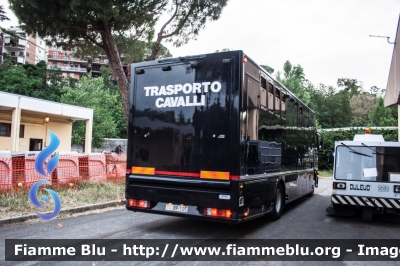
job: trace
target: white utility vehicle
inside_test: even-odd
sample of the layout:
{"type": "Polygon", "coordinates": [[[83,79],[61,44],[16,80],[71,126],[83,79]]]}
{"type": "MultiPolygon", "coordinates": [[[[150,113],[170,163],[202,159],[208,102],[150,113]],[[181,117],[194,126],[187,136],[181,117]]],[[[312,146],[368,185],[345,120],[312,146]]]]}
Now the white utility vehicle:
{"type": "Polygon", "coordinates": [[[355,214],[357,210],[361,212],[363,222],[372,222],[373,218],[373,214],[396,214],[395,216],[400,213],[400,142],[385,142],[383,136],[370,134],[370,130],[366,129],[364,135],[355,135],[354,141],[335,141],[334,163],[333,174],[333,188],[331,200],[331,205],[327,210],[328,214],[333,215],[348,215],[355,214]]]}

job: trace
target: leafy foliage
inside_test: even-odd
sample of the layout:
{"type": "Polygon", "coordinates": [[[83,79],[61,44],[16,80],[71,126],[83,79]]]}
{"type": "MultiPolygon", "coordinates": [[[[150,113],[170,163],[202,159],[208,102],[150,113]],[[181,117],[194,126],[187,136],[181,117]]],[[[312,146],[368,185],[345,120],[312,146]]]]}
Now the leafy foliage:
{"type": "Polygon", "coordinates": [[[27,33],[36,34],[40,36],[46,36],[46,41],[54,46],[71,47],[78,46],[83,41],[89,42],[95,45],[104,51],[109,61],[111,71],[121,91],[124,105],[124,114],[126,122],[128,121],[129,105],[129,84],[123,68],[115,41],[113,37],[113,33],[129,31],[132,35],[145,38],[149,35],[153,34],[153,28],[158,18],[166,3],[166,0],[105,0],[99,1],[89,0],[85,1],[69,0],[62,1],[56,0],[43,1],[27,0],[10,0],[10,7],[23,24],[22,27],[27,33]]]}
{"type": "Polygon", "coordinates": [[[397,125],[397,110],[390,108],[384,108],[382,96],[385,91],[375,86],[371,87],[370,92],[363,91],[362,83],[355,79],[339,78],[337,82],[338,88],[321,84],[317,88],[309,81],[305,79],[305,74],[303,68],[299,65],[292,65],[290,61],[286,61],[283,67],[283,72],[277,72],[277,79],[303,101],[311,107],[316,113],[317,125],[318,128],[335,128],[355,126],[393,126],[397,125]]]}
{"type": "Polygon", "coordinates": [[[170,0],[163,8],[163,12],[169,14],[170,18],[163,25],[157,35],[157,37],[152,50],[153,51],[148,60],[154,60],[160,48],[160,44],[162,40],[166,40],[167,42],[171,42],[178,47],[185,44],[191,40],[195,40],[200,30],[205,28],[206,20],[216,20],[220,17],[222,10],[226,5],[228,0],[204,0],[200,1],[196,0],[170,0]]]}
{"type": "Polygon", "coordinates": [[[116,132],[115,137],[120,138],[127,138],[127,130],[123,112],[123,105],[121,95],[118,86],[113,82],[111,77],[110,70],[108,67],[101,67],[100,72],[101,70],[101,76],[103,77],[104,81],[104,87],[109,89],[110,93],[111,94],[116,96],[117,101],[115,105],[109,110],[112,114],[114,121],[116,125],[116,132]]]}
{"type": "MultiPolygon", "coordinates": [[[[151,55],[154,42],[138,40],[136,36],[121,34],[113,35],[118,51],[121,56],[121,61],[124,65],[136,62],[140,62],[144,61],[151,55]]],[[[77,48],[77,51],[73,54],[77,57],[83,58],[90,57],[94,58],[104,54],[103,50],[97,46],[91,43],[87,42],[81,42],[77,48]]],[[[164,45],[160,44],[160,47],[155,59],[159,59],[172,57],[172,55],[168,49],[164,45]]]]}
{"type": "Polygon", "coordinates": [[[7,21],[11,20],[6,16],[6,11],[5,13],[4,8],[2,4],[0,7],[0,21],[3,22],[9,20],[7,21]]]}
{"type": "Polygon", "coordinates": [[[385,108],[384,105],[384,99],[380,96],[377,101],[377,103],[369,114],[370,124],[372,126],[397,126],[398,122],[397,115],[397,110],[396,110],[392,108],[385,108]]]}
{"type": "Polygon", "coordinates": [[[362,90],[362,86],[357,79],[339,78],[337,82],[337,84],[339,88],[343,88],[350,96],[351,97],[355,95],[359,95],[360,94],[362,90]]]}
{"type": "MultiPolygon", "coordinates": [[[[93,119],[92,142],[93,147],[101,148],[103,145],[103,138],[112,138],[116,136],[116,128],[117,126],[113,116],[113,112],[110,112],[118,102],[117,94],[110,93],[110,89],[105,87],[104,79],[101,77],[94,79],[90,77],[83,77],[80,82],[77,88],[68,87],[68,86],[62,88],[61,102],[93,109],[93,119]]],[[[72,138],[73,136],[72,144],[82,145],[85,135],[85,121],[74,121],[73,123],[72,138]]]]}
{"type": "Polygon", "coordinates": [[[300,65],[292,65],[290,61],[285,61],[283,69],[283,77],[281,77],[282,73],[280,72],[277,73],[277,78],[279,82],[280,82],[304,102],[307,106],[311,101],[309,92],[305,89],[306,85],[306,81],[305,77],[304,70],[300,65]]]}
{"type": "Polygon", "coordinates": [[[267,65],[260,65],[261,67],[265,69],[268,73],[273,74],[274,73],[274,69],[271,67],[267,65]]]}
{"type": "Polygon", "coordinates": [[[60,102],[61,92],[61,87],[67,85],[74,86],[74,80],[69,78],[69,79],[64,80],[61,75],[61,71],[57,69],[48,70],[44,61],[40,61],[35,65],[30,64],[20,65],[16,67],[11,66],[7,61],[0,65],[0,91],[23,95],[47,100],[60,102]]]}

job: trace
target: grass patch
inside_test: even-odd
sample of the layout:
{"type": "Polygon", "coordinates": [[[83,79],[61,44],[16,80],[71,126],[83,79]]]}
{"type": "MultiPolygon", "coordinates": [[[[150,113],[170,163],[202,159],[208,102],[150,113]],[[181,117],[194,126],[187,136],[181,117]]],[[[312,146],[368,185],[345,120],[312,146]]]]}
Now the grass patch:
{"type": "Polygon", "coordinates": [[[333,170],[318,170],[319,176],[322,177],[332,177],[333,175],[333,170]]]}
{"type": "Polygon", "coordinates": [[[45,187],[53,190],[59,195],[62,205],[61,210],[76,207],[84,206],[90,204],[104,203],[117,200],[125,197],[125,180],[117,182],[113,182],[91,183],[87,181],[80,181],[78,182],[65,184],[61,186],[54,185],[50,186],[40,186],[37,195],[40,202],[44,207],[43,209],[38,208],[31,203],[29,197],[29,190],[25,189],[16,189],[16,188],[0,193],[0,219],[14,217],[31,214],[36,214],[37,211],[42,212],[52,212],[54,208],[54,202],[49,194],[43,188],[45,187]],[[50,202],[46,204],[42,199],[42,195],[46,195],[50,200],[50,202]]]}

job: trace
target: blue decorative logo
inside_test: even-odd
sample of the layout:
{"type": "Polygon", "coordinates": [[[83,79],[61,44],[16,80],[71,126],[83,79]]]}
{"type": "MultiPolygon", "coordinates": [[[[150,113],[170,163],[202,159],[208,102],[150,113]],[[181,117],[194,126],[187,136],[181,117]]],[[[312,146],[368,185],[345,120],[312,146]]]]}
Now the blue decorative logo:
{"type": "MultiPolygon", "coordinates": [[[[35,170],[40,174],[45,177],[53,172],[57,165],[59,161],[59,153],[57,152],[54,157],[49,160],[47,164],[47,175],[44,169],[44,165],[46,158],[50,156],[58,147],[60,143],[59,139],[53,132],[49,130],[50,139],[51,139],[49,146],[42,150],[38,155],[35,162],[35,170]]],[[[61,202],[59,197],[57,193],[50,189],[44,189],[50,194],[54,201],[55,206],[53,213],[49,214],[45,214],[38,212],[36,212],[39,217],[45,220],[50,220],[57,216],[61,209],[61,202]]],[[[36,207],[40,208],[44,208],[37,198],[37,192],[40,185],[45,184],[52,184],[46,180],[41,180],[34,184],[31,188],[29,192],[29,196],[30,200],[36,207]]],[[[49,198],[43,194],[42,197],[45,203],[49,203],[49,198]]]]}
{"type": "MultiPolygon", "coordinates": [[[[53,213],[49,214],[45,214],[38,212],[36,212],[39,217],[45,220],[49,220],[52,219],[58,215],[61,209],[61,202],[59,197],[57,193],[50,189],[44,189],[50,194],[54,201],[55,206],[54,209],[53,213]]],[[[40,208],[44,208],[42,204],[39,201],[37,197],[37,191],[40,185],[45,184],[51,184],[49,181],[45,180],[41,180],[34,184],[31,188],[29,192],[29,197],[31,201],[36,207],[40,208]]],[[[49,199],[46,195],[42,195],[42,199],[46,202],[44,203],[49,203],[49,199]]]]}
{"type": "MultiPolygon", "coordinates": [[[[49,146],[42,150],[38,155],[35,162],[35,168],[37,172],[43,176],[47,176],[44,169],[44,165],[46,158],[50,156],[58,147],[60,143],[59,139],[53,132],[49,130],[50,139],[51,139],[49,146]]],[[[51,174],[56,167],[58,163],[59,159],[59,153],[57,152],[54,157],[49,160],[47,164],[47,168],[48,174],[51,174]]]]}

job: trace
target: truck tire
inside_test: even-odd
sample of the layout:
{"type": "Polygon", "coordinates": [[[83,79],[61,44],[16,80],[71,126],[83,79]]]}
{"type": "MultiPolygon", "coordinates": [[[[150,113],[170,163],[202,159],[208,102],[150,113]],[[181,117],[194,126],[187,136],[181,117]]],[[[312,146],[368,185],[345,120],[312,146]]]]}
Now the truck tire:
{"type": "Polygon", "coordinates": [[[362,217],[362,221],[367,223],[371,223],[373,220],[373,209],[371,208],[365,207],[363,208],[362,209],[362,214],[361,212],[362,217]]]}
{"type": "Polygon", "coordinates": [[[271,216],[272,220],[277,221],[281,216],[283,208],[283,190],[281,185],[279,184],[276,189],[274,194],[273,205],[271,216]]]}

